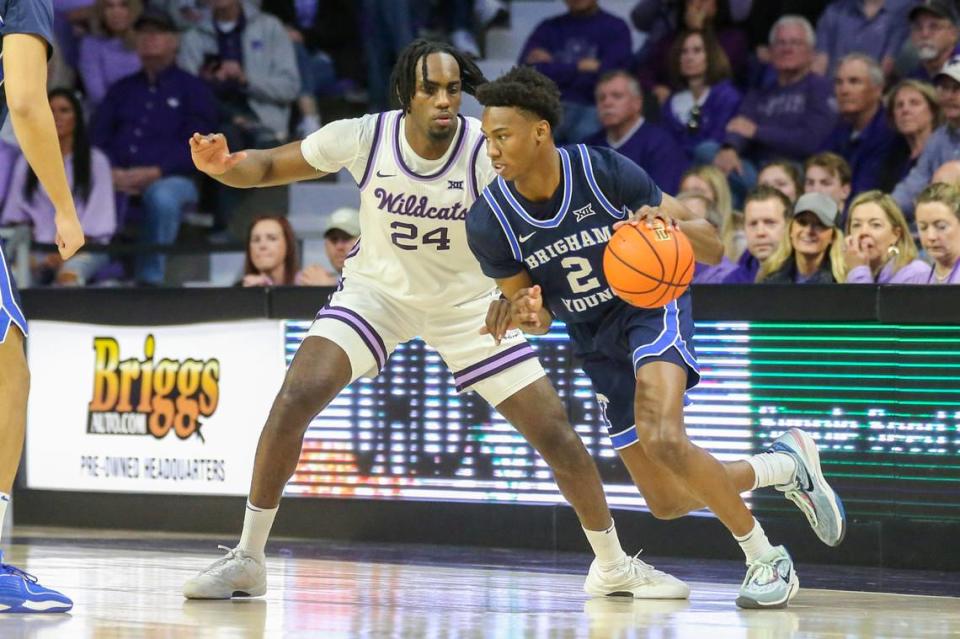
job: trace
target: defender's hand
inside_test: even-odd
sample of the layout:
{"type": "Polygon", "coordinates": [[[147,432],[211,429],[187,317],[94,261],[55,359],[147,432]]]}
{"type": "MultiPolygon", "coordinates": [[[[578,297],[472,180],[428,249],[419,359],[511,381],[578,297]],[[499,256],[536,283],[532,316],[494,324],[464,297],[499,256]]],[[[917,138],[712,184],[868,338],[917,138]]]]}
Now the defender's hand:
{"type": "Polygon", "coordinates": [[[68,213],[63,213],[57,212],[55,215],[56,234],[55,239],[61,258],[66,260],[73,256],[85,243],[84,233],[74,210],[68,213]]]}
{"type": "Polygon", "coordinates": [[[190,139],[191,155],[197,169],[213,177],[227,172],[247,157],[247,152],[241,151],[230,154],[225,137],[221,134],[202,135],[195,132],[190,139]]]}

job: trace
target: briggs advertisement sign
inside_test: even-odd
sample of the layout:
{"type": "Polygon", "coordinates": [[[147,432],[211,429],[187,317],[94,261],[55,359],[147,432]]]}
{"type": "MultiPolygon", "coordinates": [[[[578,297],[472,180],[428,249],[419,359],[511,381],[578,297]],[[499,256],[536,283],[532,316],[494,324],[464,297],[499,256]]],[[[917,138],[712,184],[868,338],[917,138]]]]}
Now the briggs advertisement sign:
{"type": "Polygon", "coordinates": [[[46,489],[244,495],[248,489],[258,435],[284,374],[282,327],[278,321],[258,320],[166,327],[121,327],[45,321],[31,321],[28,355],[32,377],[27,430],[27,481],[29,488],[46,489]]]}

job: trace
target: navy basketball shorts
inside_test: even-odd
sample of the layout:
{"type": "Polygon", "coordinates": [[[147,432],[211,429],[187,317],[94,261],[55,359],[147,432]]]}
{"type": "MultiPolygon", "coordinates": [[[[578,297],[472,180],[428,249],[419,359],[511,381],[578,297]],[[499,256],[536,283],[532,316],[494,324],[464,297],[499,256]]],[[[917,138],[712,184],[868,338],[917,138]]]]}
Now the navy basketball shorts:
{"type": "Polygon", "coordinates": [[[692,342],[694,331],[690,295],[688,291],[677,300],[660,309],[641,309],[624,303],[598,323],[570,324],[568,328],[577,355],[582,361],[582,368],[590,379],[614,449],[626,448],[639,440],[634,415],[634,401],[637,373],[641,367],[651,362],[666,361],[683,368],[687,373],[686,390],[698,385],[700,378],[700,371],[692,342]]]}

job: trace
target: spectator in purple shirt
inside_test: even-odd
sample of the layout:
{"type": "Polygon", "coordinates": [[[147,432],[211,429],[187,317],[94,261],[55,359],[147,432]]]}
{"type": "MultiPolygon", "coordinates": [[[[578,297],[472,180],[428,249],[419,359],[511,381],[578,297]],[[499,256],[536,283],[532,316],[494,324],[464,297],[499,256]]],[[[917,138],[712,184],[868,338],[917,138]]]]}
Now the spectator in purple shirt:
{"type": "Polygon", "coordinates": [[[94,19],[92,23],[92,34],[86,36],[80,41],[79,52],[79,70],[90,109],[94,110],[100,103],[111,85],[118,80],[140,70],[141,63],[135,48],[135,36],[132,26],[142,11],[141,0],[97,0],[94,9],[94,19]]]}
{"type": "Polygon", "coordinates": [[[643,87],[652,90],[662,105],[669,96],[671,91],[671,50],[685,37],[681,34],[689,31],[710,32],[717,44],[739,76],[746,70],[749,53],[746,33],[732,24],[731,8],[726,0],[682,0],[675,2],[661,0],[659,16],[651,21],[642,19],[638,12],[643,9],[638,5],[631,13],[631,18],[639,30],[647,33],[647,38],[635,57],[635,72],[643,87]]]}
{"type": "Polygon", "coordinates": [[[816,26],[817,52],[814,62],[814,72],[832,78],[842,58],[851,53],[861,53],[879,61],[885,76],[893,72],[894,61],[907,37],[907,13],[915,0],[838,0],[827,6],[816,26]]]}
{"type": "MultiPolygon", "coordinates": [[[[108,92],[95,117],[92,135],[93,143],[105,150],[114,167],[113,178],[116,190],[128,197],[139,199],[144,218],[140,232],[141,240],[147,243],[170,244],[176,239],[183,207],[197,202],[198,192],[194,179],[195,173],[187,141],[194,132],[209,133],[216,128],[216,105],[209,89],[201,80],[177,67],[175,61],[178,40],[175,25],[163,12],[147,11],[136,21],[137,48],[143,67],[142,71],[118,81],[108,92]]],[[[138,255],[136,278],[139,282],[158,286],[164,278],[165,258],[155,254],[138,255]]]]}
{"type": "Polygon", "coordinates": [[[937,183],[929,186],[921,192],[916,203],[916,219],[921,243],[926,253],[934,262],[925,284],[960,284],[960,189],[955,185],[937,183]]]}
{"type": "Polygon", "coordinates": [[[674,142],[666,131],[657,125],[646,121],[643,116],[643,98],[639,84],[633,76],[625,71],[612,71],[602,77],[598,82],[596,90],[596,101],[599,119],[603,129],[587,139],[586,144],[611,147],[646,170],[660,188],[669,193],[676,193],[681,175],[687,168],[689,161],[683,152],[674,142]]]}
{"type": "Polygon", "coordinates": [[[713,149],[701,144],[701,161],[711,161],[728,176],[735,191],[741,194],[756,182],[756,165],[774,157],[781,157],[801,161],[821,146],[836,122],[836,116],[830,105],[831,89],[829,81],[811,72],[815,40],[813,28],[805,18],[789,14],[779,19],[771,29],[770,38],[773,66],[777,72],[776,85],[750,91],[744,98],[738,115],[728,122],[724,146],[711,158],[713,149]]]}
{"type": "MultiPolygon", "coordinates": [[[[53,114],[66,174],[79,220],[88,244],[101,244],[110,241],[116,228],[116,214],[109,160],[103,152],[91,147],[80,101],[73,92],[63,89],[54,89],[49,96],[50,107],[53,114]]],[[[39,185],[37,176],[21,155],[14,166],[9,194],[0,216],[0,224],[28,224],[32,226],[32,239],[39,243],[54,245],[56,235],[55,208],[45,191],[39,185]]],[[[34,284],[45,284],[52,281],[60,285],[83,285],[107,260],[106,254],[81,251],[64,262],[56,249],[32,255],[31,272],[34,284]]]]}
{"type": "Polygon", "coordinates": [[[882,284],[908,284],[925,283],[929,276],[930,266],[920,259],[908,224],[901,210],[890,196],[877,189],[860,194],[851,204],[846,227],[844,254],[847,270],[845,283],[882,284]]]}
{"type": "Polygon", "coordinates": [[[581,142],[598,128],[596,109],[594,105],[594,91],[598,78],[608,71],[626,68],[629,64],[631,53],[631,37],[628,25],[621,19],[599,8],[597,0],[565,0],[569,13],[544,20],[537,26],[526,42],[519,58],[521,64],[531,65],[552,79],[560,88],[564,111],[562,123],[553,134],[559,143],[581,142]]]}
{"type": "Polygon", "coordinates": [[[672,94],[663,107],[662,117],[664,126],[692,160],[697,146],[706,141],[723,143],[727,124],[738,111],[742,97],[730,80],[731,71],[729,60],[710,31],[687,31],[676,39],[674,47],[670,50],[670,66],[673,86],[679,90],[672,94]]]}
{"type": "MultiPolygon", "coordinates": [[[[699,193],[681,192],[676,197],[677,201],[682,203],[696,218],[707,220],[719,233],[722,229],[723,221],[721,214],[705,196],[699,193]]],[[[696,263],[692,283],[697,284],[718,284],[737,267],[725,254],[717,265],[710,265],[698,262],[696,263]]]]}
{"type": "Polygon", "coordinates": [[[930,82],[953,55],[960,54],[960,14],[953,0],[923,0],[909,11],[910,40],[921,63],[907,76],[916,79],[930,82]]]}
{"type": "Polygon", "coordinates": [[[941,125],[942,119],[936,91],[930,84],[912,79],[907,79],[900,82],[888,92],[885,111],[897,134],[892,147],[880,167],[877,189],[890,193],[916,164],[934,130],[941,125]]]}
{"type": "Polygon", "coordinates": [[[773,187],[760,185],[747,194],[744,209],[744,228],[746,236],[746,249],[736,263],[736,268],[722,279],[723,284],[746,284],[755,282],[762,262],[772,255],[782,243],[790,221],[793,204],[783,193],[773,187]]]}
{"type": "Polygon", "coordinates": [[[841,120],[825,142],[824,149],[835,152],[846,160],[852,170],[851,195],[878,188],[882,166],[894,148],[896,135],[889,125],[882,103],[882,94],[884,83],[883,71],[875,60],[863,54],[853,53],[843,58],[837,68],[834,82],[837,105],[841,120]]]}

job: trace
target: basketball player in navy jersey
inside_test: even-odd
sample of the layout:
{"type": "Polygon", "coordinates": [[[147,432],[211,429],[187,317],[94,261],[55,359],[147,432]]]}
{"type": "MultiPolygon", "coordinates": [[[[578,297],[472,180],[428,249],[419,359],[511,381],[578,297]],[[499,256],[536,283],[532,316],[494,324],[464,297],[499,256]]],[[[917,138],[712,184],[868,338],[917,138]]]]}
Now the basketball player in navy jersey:
{"type": "MultiPolygon", "coordinates": [[[[4,124],[8,105],[14,130],[26,159],[55,205],[58,249],[63,259],[69,258],[83,245],[84,240],[65,172],[53,118],[47,98],[47,56],[52,37],[53,14],[50,0],[0,0],[0,126],[4,124]]],[[[23,447],[29,379],[24,349],[27,324],[20,306],[19,296],[0,246],[0,531],[2,525],[23,447]]],[[[0,550],[0,612],[66,612],[72,607],[72,601],[60,593],[39,585],[34,577],[4,562],[0,550]]]]}
{"type": "Polygon", "coordinates": [[[359,185],[361,236],[345,262],[340,286],[320,312],[293,360],[260,436],[240,544],[184,584],[186,598],[218,599],[262,595],[266,592],[265,546],[285,485],[297,467],[304,434],[311,420],[346,386],[361,376],[377,376],[396,345],[419,336],[439,353],[452,371],[458,390],[474,389],[513,425],[549,464],[561,491],[574,508],[596,556],[583,587],[591,595],[623,593],[639,598],[686,599],[690,590],[683,582],[623,553],[607,504],[596,466],[567,419],[563,405],[531,349],[518,330],[496,342],[475,332],[496,294],[494,282],[482,273],[467,244],[465,217],[479,190],[495,176],[483,149],[479,121],[458,115],[462,92],[470,93],[485,80],[475,64],[447,45],[417,40],[400,53],[390,84],[401,109],[330,123],[303,140],[273,149],[230,152],[222,135],[194,136],[190,143],[196,167],[228,185],[243,187],[285,184],[347,169],[359,185]]]}
{"type": "Polygon", "coordinates": [[[603,274],[603,251],[612,231],[623,224],[652,224],[665,222],[687,234],[698,262],[718,263],[723,245],[708,222],[696,219],[672,197],[663,193],[642,169],[613,150],[580,145],[557,149],[551,134],[562,112],[558,89],[551,80],[529,67],[520,67],[478,89],[477,98],[485,107],[482,121],[488,154],[499,177],[485,189],[467,216],[468,241],[484,272],[496,279],[504,298],[491,304],[482,332],[499,339],[514,327],[533,334],[545,334],[555,318],[566,323],[576,353],[593,384],[613,444],[655,516],[672,519],[707,505],[742,545],[749,566],[736,604],[750,608],[784,607],[799,587],[791,558],[783,546],[772,546],[738,493],[774,484],[799,505],[822,540],[836,546],[845,534],[841,503],[823,479],[815,444],[802,431],[788,431],[768,452],[726,466],[687,439],[683,418],[684,394],[699,381],[699,369],[692,344],[693,326],[690,291],[660,309],[643,309],[631,306],[614,295],[603,274]]]}

